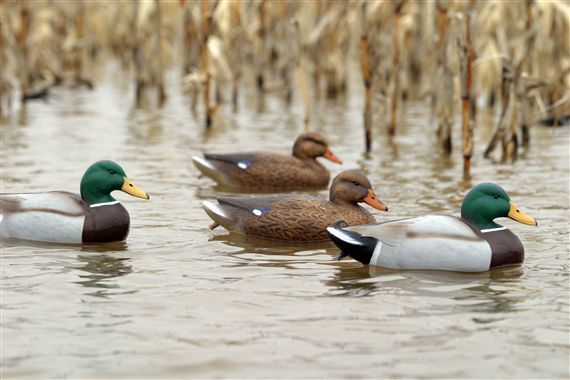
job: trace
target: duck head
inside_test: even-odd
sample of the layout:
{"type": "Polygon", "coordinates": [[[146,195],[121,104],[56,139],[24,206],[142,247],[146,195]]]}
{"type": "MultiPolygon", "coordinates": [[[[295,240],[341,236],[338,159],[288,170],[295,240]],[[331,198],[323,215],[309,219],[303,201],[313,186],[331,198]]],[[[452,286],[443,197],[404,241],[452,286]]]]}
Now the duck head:
{"type": "Polygon", "coordinates": [[[537,225],[536,220],[520,211],[516,205],[511,201],[509,196],[503,188],[495,184],[489,183],[484,183],[476,186],[469,191],[465,197],[461,209],[461,217],[466,220],[475,224],[481,229],[497,228],[502,226],[494,222],[494,218],[507,217],[524,224],[531,225],[537,225]]]}
{"type": "Polygon", "coordinates": [[[341,164],[342,162],[330,149],[327,143],[323,137],[316,133],[307,133],[299,136],[296,140],[293,147],[293,156],[302,159],[314,159],[321,156],[335,163],[341,164]]]}
{"type": "Polygon", "coordinates": [[[110,193],[116,190],[120,190],[138,198],[149,199],[148,195],[136,186],[129,180],[124,171],[119,165],[111,161],[106,160],[96,162],[90,166],[82,177],[80,189],[82,199],[88,203],[93,204],[111,202],[115,200],[110,193]]]}
{"type": "Polygon", "coordinates": [[[363,201],[372,207],[382,211],[388,211],[388,207],[380,201],[372,189],[371,184],[365,175],[358,170],[347,170],[340,173],[336,176],[331,184],[329,198],[331,202],[338,204],[356,204],[363,201]]]}

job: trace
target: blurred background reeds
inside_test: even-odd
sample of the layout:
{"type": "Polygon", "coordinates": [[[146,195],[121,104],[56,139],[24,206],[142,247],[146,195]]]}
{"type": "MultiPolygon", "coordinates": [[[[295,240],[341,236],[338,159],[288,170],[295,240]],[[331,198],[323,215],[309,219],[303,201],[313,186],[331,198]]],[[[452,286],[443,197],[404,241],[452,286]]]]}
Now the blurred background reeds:
{"type": "Polygon", "coordinates": [[[436,133],[439,146],[433,148],[447,154],[460,147],[452,146],[452,133],[461,133],[464,174],[468,178],[474,143],[485,145],[485,157],[499,156],[503,162],[513,161],[531,142],[530,128],[538,122],[555,125],[565,123],[570,113],[570,5],[564,1],[442,1],[393,0],[389,1],[229,1],[145,0],[135,1],[1,0],[0,4],[1,92],[0,111],[4,119],[25,102],[48,97],[53,86],[94,87],[91,69],[98,61],[112,57],[119,60],[134,82],[133,106],[138,107],[161,107],[169,96],[164,79],[166,70],[178,69],[189,107],[201,117],[206,128],[215,128],[217,110],[223,106],[240,112],[240,88],[249,84],[256,86],[260,97],[276,92],[287,102],[303,102],[305,109],[305,130],[311,129],[311,99],[347,97],[350,79],[362,78],[364,103],[362,126],[365,152],[373,150],[373,130],[385,127],[390,137],[398,133],[398,122],[403,102],[420,100],[430,104],[432,120],[426,120],[426,133],[436,133]],[[477,114],[482,108],[496,111],[495,128],[489,141],[474,141],[473,129],[477,127],[477,114]]]}

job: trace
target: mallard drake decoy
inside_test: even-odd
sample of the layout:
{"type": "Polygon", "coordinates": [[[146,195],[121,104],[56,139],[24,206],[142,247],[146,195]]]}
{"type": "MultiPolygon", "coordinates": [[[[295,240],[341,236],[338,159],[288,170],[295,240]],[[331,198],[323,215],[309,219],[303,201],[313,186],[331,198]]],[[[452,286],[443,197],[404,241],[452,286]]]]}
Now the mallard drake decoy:
{"type": "Polygon", "coordinates": [[[469,272],[480,272],[497,268],[522,264],[524,257],[524,248],[517,236],[505,227],[494,222],[494,218],[507,217],[527,225],[537,225],[535,219],[521,212],[501,187],[495,184],[485,183],[472,188],[465,197],[461,209],[461,217],[433,215],[390,221],[378,224],[355,226],[344,228],[328,228],[329,237],[342,251],[338,258],[348,255],[364,264],[376,265],[396,269],[424,269],[469,272]]]}
{"type": "Polygon", "coordinates": [[[82,177],[80,189],[82,195],[61,191],[34,193],[22,193],[0,194],[0,221],[1,237],[37,241],[59,243],[77,243],[123,241],[129,233],[130,218],[127,210],[109,194],[117,189],[139,198],[149,199],[148,195],[133,184],[119,165],[111,161],[99,161],[90,166],[82,177]]]}
{"type": "Polygon", "coordinates": [[[315,159],[319,157],[323,157],[337,164],[342,162],[333,154],[324,138],[317,133],[307,133],[301,135],[296,139],[291,156],[264,152],[225,154],[205,154],[203,158],[195,156],[192,159],[196,167],[205,175],[215,180],[221,185],[240,190],[272,191],[273,190],[283,191],[324,188],[328,185],[330,176],[328,170],[315,159]]]}
{"type": "Polygon", "coordinates": [[[384,211],[389,210],[376,196],[369,181],[359,170],[346,170],[336,176],[331,185],[329,200],[307,195],[282,195],[224,198],[219,198],[218,203],[204,202],[204,208],[206,212],[215,222],[212,228],[222,225],[226,229],[261,238],[282,241],[327,241],[326,227],[330,226],[341,220],[350,225],[376,222],[374,216],[365,209],[356,204],[362,201],[377,209],[384,211]]]}

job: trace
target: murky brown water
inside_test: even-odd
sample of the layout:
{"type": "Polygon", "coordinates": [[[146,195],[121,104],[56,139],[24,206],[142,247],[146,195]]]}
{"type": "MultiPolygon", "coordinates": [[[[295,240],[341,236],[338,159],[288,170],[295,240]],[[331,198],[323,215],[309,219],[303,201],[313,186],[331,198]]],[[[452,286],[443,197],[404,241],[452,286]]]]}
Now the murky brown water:
{"type": "MultiPolygon", "coordinates": [[[[131,215],[131,234],[125,244],[80,247],[2,242],[2,378],[91,377],[344,377],[359,378],[414,377],[569,377],[569,129],[533,128],[532,149],[514,165],[495,164],[480,157],[491,130],[483,124],[478,129],[473,183],[490,181],[502,184],[520,207],[540,221],[536,229],[506,219],[504,223],[522,239],[528,253],[524,267],[481,274],[462,274],[446,272],[396,271],[364,267],[352,260],[334,261],[337,250],[332,244],[290,245],[244,238],[221,230],[211,231],[200,201],[228,194],[215,190],[207,179],[199,180],[189,158],[198,152],[264,149],[287,152],[302,127],[303,110],[297,101],[290,107],[275,93],[260,102],[254,92],[242,99],[240,112],[232,114],[230,106],[223,108],[212,131],[205,132],[200,120],[190,113],[187,99],[180,95],[177,72],[170,75],[169,101],[163,109],[133,110],[130,79],[113,64],[99,70],[96,91],[59,89],[48,102],[31,102],[23,113],[1,127],[2,192],[57,190],[78,191],[82,172],[94,161],[108,158],[119,162],[133,181],[152,196],[148,203],[118,193],[131,215]]],[[[377,134],[373,153],[368,159],[362,155],[361,98],[356,95],[337,101],[322,100],[314,105],[314,128],[326,135],[345,168],[362,167],[391,212],[374,214],[381,220],[432,213],[458,214],[462,196],[471,185],[461,179],[462,163],[458,149],[451,158],[444,158],[436,148],[428,109],[422,104],[408,104],[399,133],[391,145],[384,134],[377,134]]],[[[356,78],[353,91],[360,91],[360,78],[356,78]]],[[[342,167],[326,164],[336,174],[342,167]]]]}

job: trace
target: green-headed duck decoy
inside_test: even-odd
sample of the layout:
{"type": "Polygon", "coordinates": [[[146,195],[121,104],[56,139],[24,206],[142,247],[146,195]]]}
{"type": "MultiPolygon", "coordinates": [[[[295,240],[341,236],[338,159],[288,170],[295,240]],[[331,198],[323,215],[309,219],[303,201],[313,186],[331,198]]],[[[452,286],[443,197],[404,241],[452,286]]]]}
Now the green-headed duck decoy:
{"type": "Polygon", "coordinates": [[[117,189],[139,198],[149,199],[148,195],[133,184],[119,165],[111,161],[99,161],[89,167],[82,178],[80,189],[81,195],[62,191],[57,191],[34,193],[20,193],[0,194],[0,217],[1,237],[55,243],[73,243],[108,242],[125,240],[129,232],[130,219],[127,210],[109,194],[117,189]]]}
{"type": "Polygon", "coordinates": [[[344,228],[328,228],[329,237],[342,251],[338,258],[348,255],[364,264],[376,265],[396,269],[411,269],[442,270],[468,272],[479,272],[502,267],[518,265],[524,261],[524,248],[518,237],[507,228],[494,222],[494,218],[507,217],[526,225],[537,225],[535,219],[521,212],[501,187],[495,184],[483,183],[471,189],[465,197],[461,209],[461,217],[431,215],[385,222],[377,224],[356,226],[344,228]]]}

